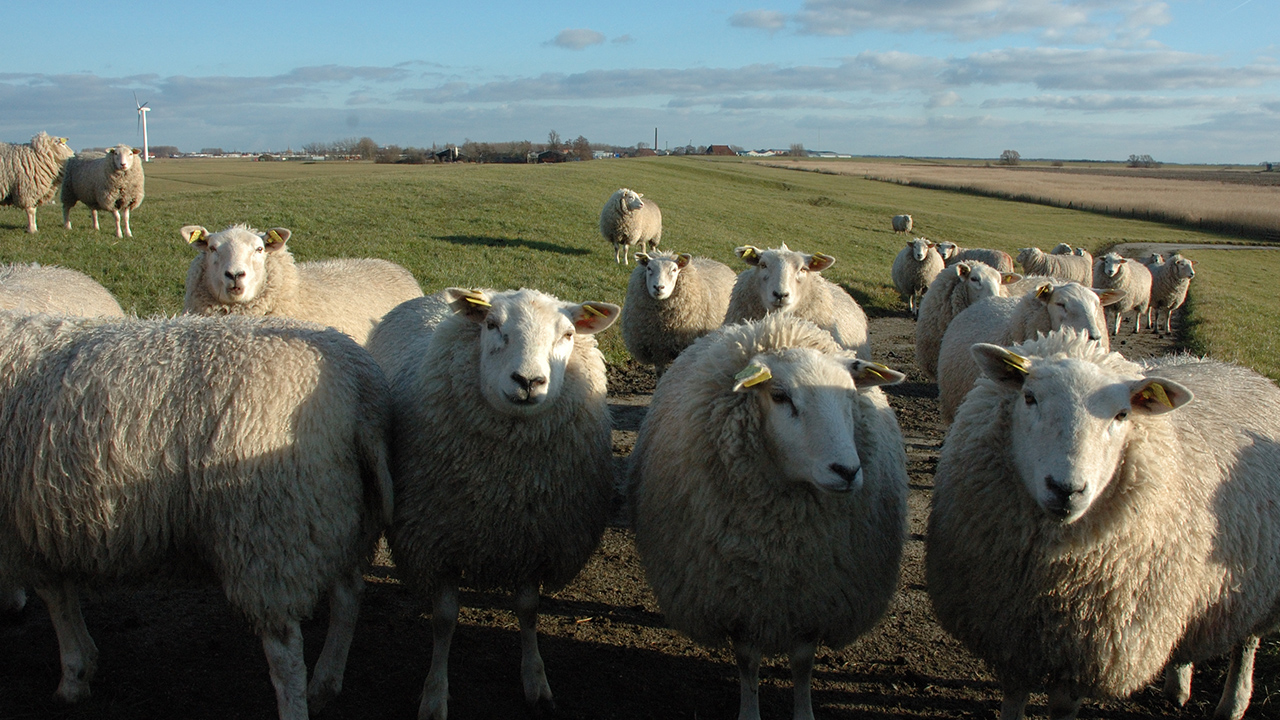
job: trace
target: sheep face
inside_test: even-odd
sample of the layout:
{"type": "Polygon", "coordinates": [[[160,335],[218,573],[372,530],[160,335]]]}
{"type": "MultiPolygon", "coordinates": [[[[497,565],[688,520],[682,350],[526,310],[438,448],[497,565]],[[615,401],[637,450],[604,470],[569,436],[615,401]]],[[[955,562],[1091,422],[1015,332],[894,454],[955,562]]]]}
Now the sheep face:
{"type": "Polygon", "coordinates": [[[1104,492],[1118,471],[1135,416],[1160,414],[1174,410],[1192,400],[1189,389],[1166,379],[1123,376],[1104,369],[1098,364],[1077,358],[1025,358],[997,345],[975,344],[972,350],[984,375],[1020,395],[1010,403],[1010,452],[1016,473],[1037,505],[1051,518],[1065,524],[1078,520],[1104,492]]]}
{"type": "Polygon", "coordinates": [[[1112,290],[1096,291],[1076,283],[1068,283],[1060,285],[1045,283],[1036,292],[1037,299],[1046,304],[1053,330],[1065,328],[1074,329],[1084,332],[1090,340],[1103,341],[1106,347],[1108,335],[1102,306],[1117,302],[1125,297],[1124,293],[1112,290]]]}
{"type": "Polygon", "coordinates": [[[1116,253],[1108,253],[1099,260],[1104,276],[1110,278],[1114,278],[1119,273],[1121,268],[1127,261],[1127,260],[1116,253]]]}
{"type": "Polygon", "coordinates": [[[1190,279],[1195,277],[1194,261],[1188,259],[1179,255],[1176,255],[1170,258],[1169,262],[1173,263],[1176,269],[1176,275],[1180,278],[1190,279]]]}
{"type": "Polygon", "coordinates": [[[1075,253],[1075,252],[1072,246],[1066,243],[1060,243],[1052,249],[1051,254],[1060,255],[1070,255],[1075,253]]]}
{"type": "MultiPolygon", "coordinates": [[[[984,263],[973,261],[962,261],[956,265],[957,271],[964,279],[964,285],[970,305],[975,303],[984,298],[1000,295],[1002,285],[1006,284],[1005,277],[998,271],[984,263]]],[[[1012,275],[1009,277],[1021,277],[1012,275]]]]}
{"type": "Polygon", "coordinates": [[[755,392],[761,415],[762,441],[777,475],[790,482],[809,483],[824,491],[839,493],[857,491],[863,484],[863,473],[858,453],[854,408],[858,388],[900,382],[905,376],[884,366],[857,359],[853,352],[824,353],[810,348],[792,348],[758,354],[735,377],[734,392],[755,392]]]}
{"type": "Polygon", "coordinates": [[[534,415],[552,406],[559,394],[577,335],[597,333],[609,327],[619,315],[620,309],[617,305],[595,302],[576,304],[561,301],[538,291],[524,289],[490,296],[482,292],[452,288],[445,290],[445,298],[454,309],[469,321],[479,324],[481,394],[497,412],[512,416],[534,415]]]}
{"type": "Polygon", "coordinates": [[[619,199],[620,205],[620,210],[624,213],[638,210],[643,207],[642,194],[627,188],[624,188],[619,191],[620,195],[619,199]]]}
{"type": "Polygon", "coordinates": [[[1016,258],[1017,263],[1024,266],[1028,263],[1038,259],[1044,254],[1039,248],[1030,247],[1032,248],[1021,248],[1016,258]]]}
{"type": "Polygon", "coordinates": [[[735,251],[744,261],[755,268],[754,282],[761,302],[768,312],[789,312],[805,299],[817,274],[833,265],[835,261],[833,257],[822,254],[806,254],[790,250],[784,243],[779,249],[760,250],[752,246],[739,247],[735,251]]]}
{"type": "Polygon", "coordinates": [[[661,255],[651,255],[644,253],[636,253],[637,262],[645,267],[645,286],[651,298],[660,301],[669,298],[675,289],[679,274],[689,263],[692,259],[691,255],[686,253],[675,256],[661,255]]]}
{"type": "Polygon", "coordinates": [[[936,247],[939,253],[945,261],[958,253],[959,249],[958,244],[948,241],[937,242],[936,247]]]}
{"type": "Polygon", "coordinates": [[[112,165],[113,172],[120,173],[127,172],[133,165],[136,161],[136,156],[138,151],[122,144],[112,148],[106,151],[112,165]]]}
{"type": "Polygon", "coordinates": [[[267,280],[265,268],[266,255],[283,251],[291,233],[287,228],[274,228],[264,233],[260,233],[244,226],[235,226],[213,234],[199,226],[186,226],[181,230],[185,240],[201,252],[203,282],[213,297],[221,303],[229,305],[252,302],[262,292],[267,280]]]}
{"type": "Polygon", "coordinates": [[[927,256],[929,250],[936,245],[923,238],[917,238],[908,242],[907,246],[911,248],[912,252],[912,256],[916,262],[923,262],[927,256]]]}

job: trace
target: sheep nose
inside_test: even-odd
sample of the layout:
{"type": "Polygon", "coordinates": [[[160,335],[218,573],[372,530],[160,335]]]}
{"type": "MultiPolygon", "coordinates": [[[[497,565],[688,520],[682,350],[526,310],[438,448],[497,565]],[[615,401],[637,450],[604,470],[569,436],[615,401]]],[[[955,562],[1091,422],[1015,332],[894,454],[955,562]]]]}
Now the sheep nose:
{"type": "Polygon", "coordinates": [[[1080,496],[1083,491],[1058,480],[1051,475],[1046,475],[1044,479],[1045,485],[1050,494],[1048,509],[1050,513],[1060,518],[1065,518],[1070,512],[1072,501],[1080,496]]]}
{"type": "Polygon", "coordinates": [[[534,389],[542,386],[546,384],[547,380],[545,376],[539,376],[531,378],[525,376],[519,373],[511,373],[511,379],[519,385],[522,390],[528,393],[534,389]]]}
{"type": "Polygon", "coordinates": [[[851,490],[857,482],[861,467],[851,467],[837,463],[833,463],[829,465],[829,469],[843,479],[851,490]]]}
{"type": "Polygon", "coordinates": [[[784,300],[788,298],[790,294],[789,292],[785,292],[773,291],[773,295],[775,299],[780,300],[784,300]]]}
{"type": "Polygon", "coordinates": [[[655,291],[661,292],[665,289],[665,285],[660,284],[656,284],[653,286],[655,291]]]}
{"type": "Polygon", "coordinates": [[[246,271],[241,271],[237,272],[225,271],[225,276],[229,279],[236,281],[240,280],[246,276],[246,271]]]}

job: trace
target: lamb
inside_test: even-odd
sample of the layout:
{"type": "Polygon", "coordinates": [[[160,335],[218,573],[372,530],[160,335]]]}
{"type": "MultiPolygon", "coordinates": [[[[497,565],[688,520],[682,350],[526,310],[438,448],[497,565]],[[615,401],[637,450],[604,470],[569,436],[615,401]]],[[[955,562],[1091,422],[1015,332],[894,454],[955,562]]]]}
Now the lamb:
{"type": "Polygon", "coordinates": [[[1000,250],[984,248],[972,248],[966,249],[960,248],[955,242],[946,241],[938,243],[939,251],[943,258],[945,266],[949,267],[959,262],[967,260],[974,260],[985,263],[1002,273],[1012,273],[1014,269],[1013,259],[1006,253],[1000,250]]]}
{"type": "Polygon", "coordinates": [[[75,154],[67,145],[67,139],[51,137],[42,131],[34,136],[29,143],[20,145],[0,143],[0,205],[10,205],[25,209],[27,216],[27,233],[37,233],[36,208],[50,201],[57,192],[62,181],[65,162],[75,154]]]}
{"type": "Polygon", "coordinates": [[[621,188],[612,194],[602,209],[599,222],[600,232],[615,248],[615,262],[629,264],[629,253],[631,245],[639,245],[641,252],[651,252],[656,250],[662,236],[662,221],[660,209],[654,200],[645,200],[643,195],[628,188],[621,188]]]}
{"type": "Polygon", "coordinates": [[[730,644],[737,659],[740,681],[740,720],[759,720],[758,671],[763,654],[788,653],[794,682],[794,718],[812,719],[810,680],[817,643],[840,648],[875,626],[895,593],[906,526],[907,479],[903,441],[895,417],[878,385],[900,383],[904,375],[845,351],[821,328],[796,316],[773,314],[761,320],[726,326],[698,341],[675,361],[658,386],[632,454],[630,477],[637,550],[668,624],[706,646],[730,644]]]}
{"type": "Polygon", "coordinates": [[[1083,697],[1123,697],[1143,687],[1171,662],[1166,689],[1176,703],[1188,699],[1191,662],[1231,652],[1231,665],[1215,718],[1239,720],[1250,702],[1252,657],[1260,635],[1273,631],[1280,613],[1280,519],[1273,510],[1280,497],[1280,391],[1267,377],[1231,364],[1179,355],[1140,367],[1079,333],[1060,332],[1010,349],[978,344],[973,351],[985,374],[960,408],[938,461],[926,549],[926,582],[940,624],[991,667],[1005,691],[1001,720],[1021,719],[1029,691],[1047,685],[1051,718],[1074,717],[1083,697]]]}
{"type": "Polygon", "coordinates": [[[726,324],[761,318],[773,312],[789,313],[811,321],[831,333],[839,345],[856,351],[860,357],[869,359],[871,355],[866,314],[855,300],[837,285],[823,278],[820,273],[834,264],[836,258],[823,254],[808,254],[790,250],[784,242],[780,248],[764,250],[751,246],[737,247],[734,252],[750,266],[736,278],[725,320],[726,324]]]}
{"type": "Polygon", "coordinates": [[[1116,253],[1111,252],[1096,260],[1093,267],[1093,286],[1101,288],[1111,288],[1122,291],[1125,295],[1122,300],[1107,307],[1105,311],[1112,334],[1118,334],[1120,325],[1124,315],[1130,312],[1134,312],[1134,333],[1140,332],[1142,318],[1147,313],[1150,303],[1152,284],[1152,274],[1148,268],[1140,262],[1127,260],[1116,253]]]}
{"type": "Polygon", "coordinates": [[[1000,273],[985,263],[970,260],[958,263],[942,271],[930,285],[921,302],[915,330],[916,347],[915,362],[930,379],[936,379],[939,347],[947,327],[953,318],[968,307],[985,298],[1006,295],[1008,286],[1022,279],[1020,275],[1000,273]]]}
{"type": "Polygon", "coordinates": [[[924,238],[917,238],[907,242],[906,247],[899,251],[893,263],[891,271],[892,278],[902,300],[908,303],[910,311],[918,317],[918,298],[922,295],[944,267],[943,259],[936,249],[936,245],[924,238]]]}
{"type": "Polygon", "coordinates": [[[385,455],[389,400],[386,382],[370,356],[342,334],[281,320],[185,317],[113,321],[0,311],[0,497],[0,581],[35,588],[49,608],[61,652],[62,676],[55,697],[67,703],[87,699],[98,654],[80,612],[79,589],[121,578],[149,578],[161,566],[212,570],[231,605],[260,634],[282,720],[304,720],[340,690],[362,590],[361,561],[391,513],[391,480],[385,455]],[[330,602],[329,634],[308,687],[299,623],[327,592],[330,602]]]}
{"type": "Polygon", "coordinates": [[[1037,288],[1020,296],[987,298],[969,307],[954,318],[943,335],[937,362],[937,376],[942,418],[945,423],[951,423],[960,404],[981,372],[968,349],[975,343],[986,342],[1007,345],[1033,338],[1037,335],[1065,327],[1080,330],[1107,349],[1109,344],[1103,307],[1121,301],[1123,292],[1115,290],[1096,291],[1075,283],[1065,283],[1059,280],[1046,280],[1037,288]]]}
{"type": "Polygon", "coordinates": [[[900,214],[892,217],[892,227],[895,232],[904,233],[910,233],[913,227],[913,220],[911,215],[907,214],[900,214]]]}
{"type": "Polygon", "coordinates": [[[116,237],[132,236],[130,224],[130,212],[141,204],[145,197],[143,163],[136,157],[140,151],[122,144],[101,153],[93,152],[80,153],[67,161],[61,194],[65,228],[71,230],[70,212],[77,202],[82,202],[91,210],[94,230],[99,230],[98,211],[112,211],[116,221],[116,237]],[[121,210],[123,210],[123,233],[121,225],[121,210]]]}
{"type": "Polygon", "coordinates": [[[344,258],[296,264],[286,245],[292,232],[278,227],[263,233],[241,223],[211,235],[203,226],[189,225],[181,228],[182,237],[199,252],[188,268],[184,309],[188,314],[209,315],[283,316],[335,327],[364,344],[377,321],[399,303],[422,295],[422,289],[405,268],[385,260],[344,258]]]}
{"type": "Polygon", "coordinates": [[[1153,332],[1160,332],[1159,322],[1161,311],[1165,312],[1163,333],[1171,333],[1171,319],[1173,311],[1182,306],[1185,301],[1191,279],[1195,277],[1194,261],[1187,259],[1176,252],[1167,259],[1158,264],[1147,265],[1152,275],[1148,321],[1153,332]]]}
{"type": "Polygon", "coordinates": [[[1038,248],[1031,247],[1021,249],[1016,260],[1024,268],[1024,274],[1054,277],[1088,286],[1092,285],[1092,260],[1076,254],[1064,255],[1047,254],[1038,248]]]}
{"type": "Polygon", "coordinates": [[[123,312],[118,302],[107,289],[83,273],[65,267],[15,264],[0,265],[0,310],[9,310],[24,313],[42,313],[63,314],[87,317],[124,317],[123,312]]]}
{"type": "Polygon", "coordinates": [[[676,356],[697,339],[723,323],[736,275],[727,265],[707,258],[695,258],[689,254],[656,253],[636,253],[637,267],[630,276],[621,321],[621,331],[626,348],[638,362],[654,365],[659,378],[676,356]]]}
{"type": "Polygon", "coordinates": [[[521,674],[526,701],[536,710],[555,705],[537,644],[536,627],[540,585],[552,592],[571,581],[598,544],[608,518],[615,485],[604,362],[593,335],[609,327],[619,315],[619,306],[598,302],[575,304],[529,289],[494,293],[448,288],[443,296],[457,312],[416,333],[417,342],[407,343],[393,387],[393,436],[391,456],[396,502],[395,520],[387,536],[399,569],[432,599],[433,654],[419,709],[419,719],[447,717],[449,649],[458,614],[459,584],[481,589],[513,589],[522,647],[521,674]]]}

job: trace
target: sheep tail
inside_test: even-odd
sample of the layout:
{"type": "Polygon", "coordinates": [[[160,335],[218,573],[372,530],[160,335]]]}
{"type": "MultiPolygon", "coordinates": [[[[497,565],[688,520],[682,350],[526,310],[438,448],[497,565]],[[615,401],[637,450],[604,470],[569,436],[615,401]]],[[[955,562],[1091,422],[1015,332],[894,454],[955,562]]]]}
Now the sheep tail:
{"type": "Polygon", "coordinates": [[[362,425],[358,433],[357,442],[359,446],[362,478],[365,492],[365,507],[379,529],[390,525],[393,519],[393,489],[388,460],[386,428],[381,425],[362,425]]]}

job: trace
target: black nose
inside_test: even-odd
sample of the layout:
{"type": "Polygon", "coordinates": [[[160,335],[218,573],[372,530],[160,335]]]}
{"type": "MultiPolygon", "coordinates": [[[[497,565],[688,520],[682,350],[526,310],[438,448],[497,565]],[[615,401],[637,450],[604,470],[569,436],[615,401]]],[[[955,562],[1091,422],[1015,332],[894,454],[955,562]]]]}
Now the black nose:
{"type": "Polygon", "coordinates": [[[851,467],[836,463],[829,464],[829,469],[840,477],[851,487],[855,484],[860,467],[851,467]]]}
{"type": "Polygon", "coordinates": [[[521,389],[527,392],[535,388],[546,384],[547,380],[544,376],[540,376],[529,378],[518,373],[511,373],[511,379],[519,385],[521,389]]]}
{"type": "Polygon", "coordinates": [[[1056,479],[1051,475],[1046,475],[1044,479],[1046,488],[1050,494],[1048,505],[1049,512],[1057,517],[1062,518],[1070,514],[1072,502],[1082,496],[1083,490],[1074,488],[1056,479]]]}

